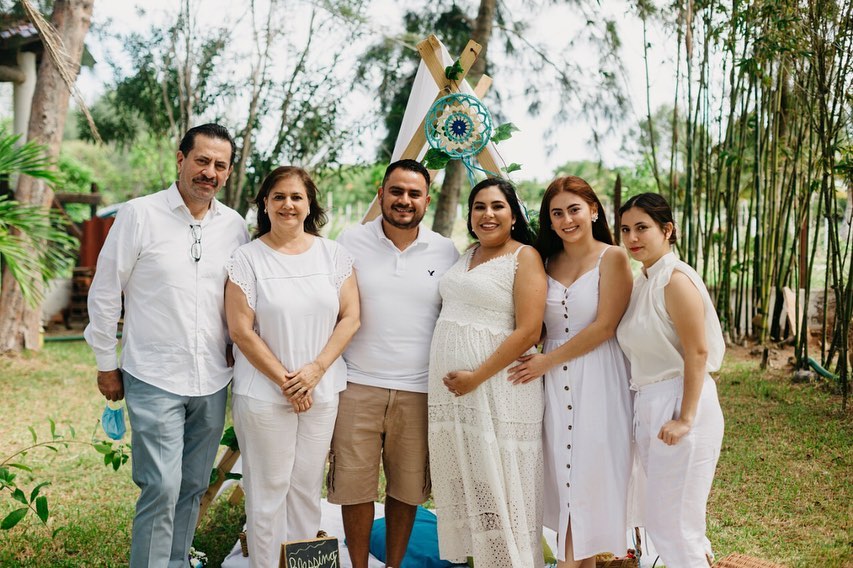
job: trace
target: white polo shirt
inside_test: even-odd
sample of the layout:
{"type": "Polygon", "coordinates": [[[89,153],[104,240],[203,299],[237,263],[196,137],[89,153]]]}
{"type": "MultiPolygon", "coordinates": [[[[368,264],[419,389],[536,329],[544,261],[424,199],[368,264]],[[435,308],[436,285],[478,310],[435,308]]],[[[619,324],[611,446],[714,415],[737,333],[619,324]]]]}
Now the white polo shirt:
{"type": "Polygon", "coordinates": [[[349,382],[391,389],[427,393],[429,352],[435,324],[441,308],[441,299],[438,288],[440,278],[458,260],[459,254],[451,240],[420,225],[416,240],[402,252],[384,235],[381,216],[371,222],[350,228],[337,239],[354,257],[361,304],[361,326],[343,355],[347,365],[349,382]]]}

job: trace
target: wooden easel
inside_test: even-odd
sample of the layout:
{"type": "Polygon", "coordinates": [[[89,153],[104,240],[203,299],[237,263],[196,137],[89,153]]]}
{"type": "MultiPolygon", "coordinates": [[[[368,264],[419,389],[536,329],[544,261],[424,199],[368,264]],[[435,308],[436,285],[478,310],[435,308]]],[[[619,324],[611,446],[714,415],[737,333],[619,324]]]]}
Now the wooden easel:
{"type": "MultiPolygon", "coordinates": [[[[200,502],[197,528],[201,521],[210,505],[226,479],[226,474],[230,473],[240,454],[239,450],[233,450],[228,447],[216,467],[217,475],[216,481],[210,485],[205,493],[202,497],[200,502]]],[[[237,484],[228,501],[233,504],[238,504],[243,495],[242,487],[237,484]]]]}

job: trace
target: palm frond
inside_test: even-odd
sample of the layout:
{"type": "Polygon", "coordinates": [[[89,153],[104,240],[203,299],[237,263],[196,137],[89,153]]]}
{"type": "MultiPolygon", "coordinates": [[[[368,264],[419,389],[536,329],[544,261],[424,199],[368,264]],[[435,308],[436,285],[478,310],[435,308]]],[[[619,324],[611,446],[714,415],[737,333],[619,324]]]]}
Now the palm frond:
{"type": "Polygon", "coordinates": [[[33,141],[17,146],[20,135],[8,134],[0,130],[0,174],[21,173],[42,179],[53,184],[58,183],[60,176],[59,172],[53,169],[53,161],[46,157],[43,146],[33,141]]]}
{"type": "Polygon", "coordinates": [[[57,215],[41,207],[22,204],[4,197],[0,199],[0,259],[14,279],[18,282],[25,300],[33,307],[43,301],[43,289],[39,284],[55,277],[71,266],[79,242],[65,231],[65,221],[57,215]]]}

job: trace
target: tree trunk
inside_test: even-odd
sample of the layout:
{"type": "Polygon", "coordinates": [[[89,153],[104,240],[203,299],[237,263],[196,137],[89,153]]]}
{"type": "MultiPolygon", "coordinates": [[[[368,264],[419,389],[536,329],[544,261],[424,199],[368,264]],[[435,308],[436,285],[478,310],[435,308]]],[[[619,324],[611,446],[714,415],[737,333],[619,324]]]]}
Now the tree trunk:
{"type": "MultiPolygon", "coordinates": [[[[465,169],[459,161],[452,161],[447,165],[441,191],[436,208],[436,213],[433,224],[433,230],[441,234],[449,237],[452,233],[456,215],[456,211],[460,196],[460,190],[466,178],[465,169]]],[[[482,46],[481,53],[470,69],[467,77],[474,85],[486,71],[488,43],[492,32],[496,6],[496,0],[481,0],[473,29],[472,39],[482,46]]]]}
{"type": "Polygon", "coordinates": [[[460,189],[466,178],[466,170],[461,162],[454,160],[446,165],[441,192],[437,201],[436,210],[432,230],[450,238],[455,223],[460,194],[460,189]]]}
{"type": "Polygon", "coordinates": [[[269,6],[264,28],[263,45],[259,39],[259,33],[254,24],[254,4],[252,4],[253,29],[257,48],[256,58],[253,62],[253,68],[251,84],[252,90],[248,117],[244,128],[239,135],[242,141],[239,157],[232,176],[233,182],[226,185],[225,203],[245,214],[242,206],[247,200],[243,198],[244,189],[246,178],[246,169],[252,149],[252,140],[257,126],[257,118],[262,98],[262,93],[266,87],[267,77],[266,73],[274,31],[271,22],[273,11],[273,5],[269,6]],[[265,46],[262,51],[261,45],[265,46]]]}
{"type": "Polygon", "coordinates": [[[620,232],[621,219],[619,214],[619,210],[622,205],[622,185],[621,174],[618,174],[614,185],[613,196],[613,230],[614,244],[619,245],[621,244],[621,230],[620,232]]]}
{"type": "Polygon", "coordinates": [[[487,63],[487,52],[494,22],[496,6],[496,0],[481,0],[478,11],[478,14],[473,27],[472,39],[481,45],[482,48],[479,56],[470,69],[468,76],[474,84],[475,84],[486,71],[487,63]]]}
{"type": "Polygon", "coordinates": [[[851,225],[853,225],[853,179],[847,182],[847,200],[845,210],[842,221],[840,224],[840,235],[842,240],[848,240],[849,234],[851,230],[851,225]]]}
{"type": "MultiPolygon", "coordinates": [[[[37,141],[45,146],[47,154],[52,159],[58,158],[69,104],[70,94],[52,57],[46,55],[40,64],[28,129],[28,140],[37,141]]],[[[20,288],[8,270],[4,268],[0,293],[0,352],[16,351],[39,348],[39,333],[41,322],[41,306],[31,307],[23,300],[20,288]]],[[[90,26],[94,0],[55,0],[51,22],[63,43],[68,58],[64,63],[75,78],[79,70],[85,37],[90,26]]],[[[18,202],[38,205],[48,208],[53,200],[53,191],[43,183],[25,175],[20,175],[15,197],[18,202]]]]}

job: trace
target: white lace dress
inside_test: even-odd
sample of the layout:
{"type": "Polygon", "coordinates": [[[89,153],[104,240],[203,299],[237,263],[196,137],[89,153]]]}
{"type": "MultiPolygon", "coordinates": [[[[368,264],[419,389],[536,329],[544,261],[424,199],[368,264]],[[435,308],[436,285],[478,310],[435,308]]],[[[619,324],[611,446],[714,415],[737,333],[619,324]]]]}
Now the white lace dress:
{"type": "Polygon", "coordinates": [[[429,443],[431,475],[438,519],[438,533],[441,558],[462,563],[472,555],[477,566],[493,568],[537,568],[543,565],[541,542],[543,481],[542,428],[544,396],[541,378],[517,387],[508,382],[506,369],[487,380],[471,393],[461,397],[451,395],[441,381],[449,371],[477,369],[515,329],[515,310],[513,292],[518,252],[502,256],[467,270],[473,251],[472,247],[441,279],[440,288],[443,304],[431,345],[429,380],[429,443]]]}

